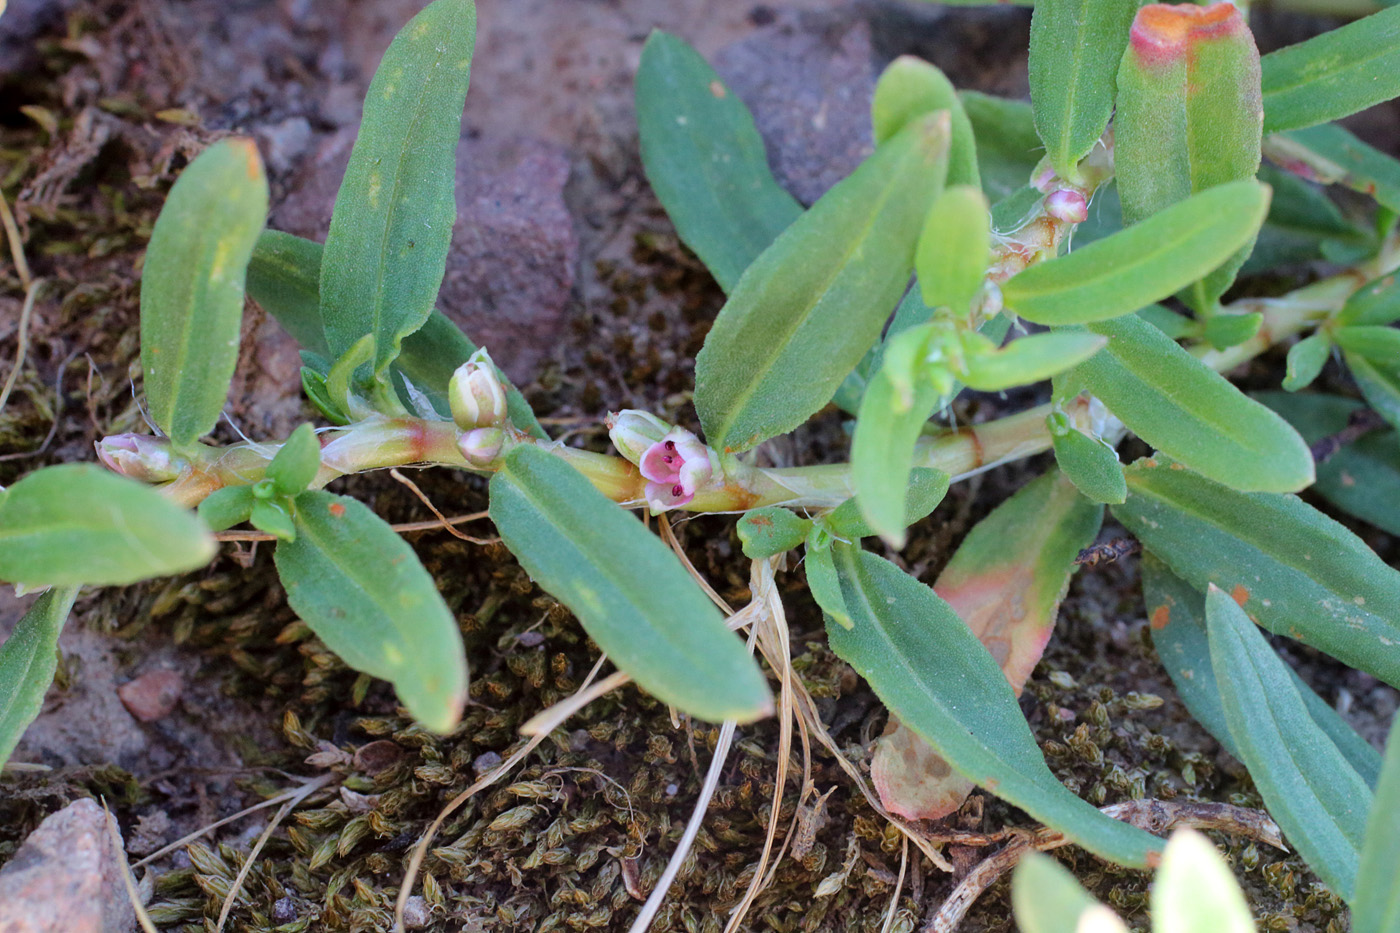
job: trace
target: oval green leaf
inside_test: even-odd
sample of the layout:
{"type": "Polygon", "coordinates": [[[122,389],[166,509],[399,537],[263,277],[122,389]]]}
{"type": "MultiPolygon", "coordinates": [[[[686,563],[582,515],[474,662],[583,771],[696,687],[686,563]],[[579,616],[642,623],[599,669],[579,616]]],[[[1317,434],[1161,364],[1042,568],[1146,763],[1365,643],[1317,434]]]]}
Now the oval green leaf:
{"type": "Polygon", "coordinates": [[[753,721],[772,712],[771,694],[758,666],[712,604],[669,549],[636,518],[598,492],[585,477],[562,460],[530,445],[514,449],[490,483],[490,514],[506,544],[537,583],[571,609],[600,648],[648,692],[694,716],[711,721],[753,721]]]}
{"type": "Polygon", "coordinates": [[[798,426],[826,403],[873,343],[908,283],[918,232],[944,180],[948,139],[948,118],[942,113],[914,121],[803,214],[748,268],[716,320],[697,359],[695,403],[710,445],[722,451],[741,451],[798,426]]]}
{"type": "Polygon", "coordinates": [[[1024,933],[1126,933],[1126,928],[1111,910],[1098,902],[1081,886],[1072,873],[1048,856],[1032,850],[1020,859],[1012,875],[1012,902],[1017,928],[1024,933]]]}
{"type": "Polygon", "coordinates": [[[1237,492],[1169,462],[1145,459],[1127,469],[1129,493],[1126,504],[1113,507],[1113,515],[1151,551],[1198,591],[1214,583],[1241,603],[1250,616],[1266,629],[1301,641],[1395,685],[1400,685],[1400,573],[1389,567],[1353,533],[1294,496],[1237,492]]]}
{"type": "Polygon", "coordinates": [[[1137,224],[1055,260],[1031,266],[1007,281],[1002,290],[1006,307],[1037,324],[1058,325],[1109,320],[1168,297],[1220,266],[1256,235],[1267,214],[1270,190],[1252,179],[1220,185],[1172,205],[1137,224]]]}
{"type": "Polygon", "coordinates": [[[1269,811],[1292,844],[1323,881],[1346,900],[1352,899],[1372,791],[1311,718],[1290,678],[1289,671],[1238,604],[1223,590],[1211,585],[1205,601],[1212,663],[1216,670],[1228,670],[1231,676],[1218,679],[1225,715],[1234,743],[1269,811]]]}
{"type": "Polygon", "coordinates": [[[1069,791],[1049,770],[1002,670],[951,607],[929,589],[886,560],[839,542],[832,547],[844,607],[852,621],[851,629],[829,624],[827,630],[832,649],[862,675],[894,715],[935,750],[959,773],[1057,830],[1096,855],[1127,866],[1144,867],[1160,856],[1162,841],[1134,827],[1108,817],[1069,791]]]}
{"type": "Polygon", "coordinates": [[[1109,337],[1109,345],[1071,372],[1067,381],[1086,389],[1103,402],[1130,430],[1159,450],[1205,476],[1241,490],[1282,492],[1300,490],[1314,480],[1313,460],[1307,446],[1287,422],[1248,397],[1153,326],[1134,316],[1090,325],[1090,331],[1109,337]]]}
{"type": "MultiPolygon", "coordinates": [[[[1154,644],[1160,659],[1192,716],[1235,758],[1241,757],[1231,736],[1212,663],[1205,616],[1205,598],[1148,551],[1141,561],[1143,593],[1154,644]]],[[[1331,706],[1290,669],[1291,680],[1310,716],[1367,784],[1374,786],[1382,766],[1379,754],[1331,706]]]]}
{"type": "Polygon", "coordinates": [[[314,428],[309,422],[295,429],[274,456],[267,468],[266,478],[272,481],[277,494],[281,496],[294,496],[303,491],[314,481],[321,465],[321,446],[314,428]]]}
{"type": "Polygon", "coordinates": [[[950,135],[947,180],[948,185],[969,185],[980,190],[981,184],[973,129],[952,84],[939,68],[911,55],[902,55],[894,60],[881,75],[877,82],[871,106],[873,136],[878,146],[892,139],[906,126],[916,119],[941,110],[948,110],[950,117],[950,135]]]}
{"type": "Polygon", "coordinates": [[[960,316],[965,315],[982,286],[988,269],[991,243],[991,222],[987,200],[979,188],[969,185],[955,185],[945,189],[931,207],[918,239],[915,257],[915,267],[923,303],[930,308],[947,307],[960,316]]]}
{"type": "Polygon", "coordinates": [[[57,667],[57,648],[59,636],[79,589],[74,586],[52,588],[37,598],[0,647],[0,769],[5,764],[28,726],[39,714],[44,696],[54,677],[57,667]]]}
{"type": "Polygon", "coordinates": [[[1342,349],[1345,361],[1362,393],[1372,408],[1394,426],[1400,428],[1400,330],[1389,326],[1368,326],[1355,325],[1334,329],[1332,337],[1342,349]]]}
{"type": "Polygon", "coordinates": [[[747,511],[736,525],[744,554],[752,560],[761,560],[795,548],[805,540],[812,526],[811,520],[796,516],[791,510],[776,505],[747,511]]]}
{"type": "Polygon", "coordinates": [[[642,159],[647,178],[684,243],[701,259],[724,291],[732,292],[745,270],[803,211],[801,205],[778,184],[769,167],[764,146],[747,106],[727,88],[701,56],[683,40],[659,30],[653,32],[644,45],[636,78],[635,101],[642,159]]]}
{"type": "Polygon", "coordinates": [[[181,573],[202,567],[213,558],[217,545],[197,516],[173,503],[151,487],[89,464],[69,464],[38,469],[10,487],[0,506],[0,581],[30,585],[124,585],[151,578],[181,573]]]}
{"type": "Polygon", "coordinates": [[[1154,933],[1255,933],[1253,914],[1234,875],[1225,859],[1204,835],[1187,826],[1174,831],[1167,844],[1161,865],[1151,888],[1152,925],[1154,933]]]}
{"type": "Polygon", "coordinates": [[[1116,75],[1138,4],[1135,0],[1037,0],[1032,18],[1029,57],[1029,78],[1035,126],[1056,171],[1062,178],[1078,179],[1077,162],[1091,150],[1105,130],[1113,110],[1116,75]]]}
{"type": "Polygon", "coordinates": [[[1054,435],[1053,447],[1057,465],[1083,496],[1094,502],[1109,504],[1122,504],[1126,499],[1127,489],[1122,466],[1114,449],[1100,440],[1072,428],[1065,433],[1054,435]]]}
{"type": "Polygon", "coordinates": [[[1030,335],[1019,338],[998,349],[989,341],[977,341],[984,352],[967,354],[959,378],[969,387],[977,391],[995,392],[1048,379],[1087,360],[1107,344],[1107,339],[1101,335],[1077,331],[1058,331],[1030,335]]]}
{"type": "Polygon", "coordinates": [[[1400,94],[1400,7],[1391,7],[1308,40],[1265,55],[1261,61],[1265,133],[1304,128],[1335,120],[1388,100],[1400,94]]]}
{"type": "Polygon", "coordinates": [[[145,390],[152,420],[177,445],[190,445],[214,428],[223,409],[238,357],[246,269],[268,211],[268,188],[261,161],[252,140],[231,137],[208,147],[183,171],[172,188],[153,229],[143,268],[140,301],[141,356],[145,390]]]}
{"type": "Polygon", "coordinates": [[[448,732],[458,723],[467,694],[467,669],[461,636],[455,617],[443,601],[431,576],[406,542],[366,506],[352,498],[313,489],[295,498],[295,540],[278,543],[273,557],[290,606],[324,642],[352,668],[393,683],[402,702],[414,718],[436,732],[448,732]]]}
{"type": "Polygon", "coordinates": [[[862,399],[852,441],[850,458],[856,505],[865,523],[893,547],[902,547],[906,538],[907,516],[905,499],[917,441],[925,424],[938,405],[941,396],[937,388],[921,383],[914,387],[907,408],[887,368],[883,367],[871,380],[862,399]]]}
{"type": "Polygon", "coordinates": [[[476,30],[475,6],[471,0],[436,0],[417,14],[391,42],[368,89],[360,129],[337,197],[326,241],[320,277],[321,316],[332,363],[368,334],[375,338],[373,372],[381,375],[398,355],[402,339],[422,326],[433,309],[442,280],[456,216],[455,194],[456,157],[476,30]]]}

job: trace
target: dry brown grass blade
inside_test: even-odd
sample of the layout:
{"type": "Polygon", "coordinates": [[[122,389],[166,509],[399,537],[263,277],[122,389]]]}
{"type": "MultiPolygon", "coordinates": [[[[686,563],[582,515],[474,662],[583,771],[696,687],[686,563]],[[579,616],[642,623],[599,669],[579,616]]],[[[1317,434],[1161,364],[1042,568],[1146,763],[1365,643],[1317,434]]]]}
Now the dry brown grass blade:
{"type": "Polygon", "coordinates": [[[103,798],[101,802],[105,817],[105,822],[109,838],[117,852],[117,861],[122,867],[122,879],[126,893],[135,913],[138,923],[146,933],[158,933],[156,928],[142,905],[140,896],[130,868],[126,866],[126,854],[115,819],[103,798]]]}
{"type": "Polygon", "coordinates": [[[395,468],[389,471],[391,477],[411,491],[420,501],[438,520],[440,527],[456,537],[474,544],[482,545],[499,542],[499,538],[484,539],[472,537],[458,530],[454,526],[421,489],[418,485],[395,468]]]}
{"type": "Polygon", "coordinates": [[[22,369],[27,355],[29,331],[34,303],[39,289],[44,283],[44,279],[35,279],[28,284],[17,328],[16,340],[17,344],[14,364],[0,392],[0,411],[4,410],[10,395],[22,369]]]}
{"type": "MultiPolygon", "coordinates": [[[[30,290],[33,282],[31,273],[25,256],[22,237],[8,203],[1,191],[0,193],[0,225],[3,226],[21,285],[26,291],[30,290]]],[[[4,5],[0,5],[2,11],[4,5]]]]}
{"type": "Polygon", "coordinates": [[[224,825],[238,820],[257,811],[281,804],[294,798],[304,800],[312,794],[339,780],[339,776],[333,773],[327,773],[310,780],[301,786],[291,789],[194,831],[167,845],[131,865],[133,869],[142,867],[176,850],[224,825]]]}
{"type": "MultiPolygon", "coordinates": [[[[1190,826],[1197,829],[1209,829],[1256,840],[1286,851],[1279,828],[1265,812],[1221,803],[1150,799],[1128,801],[1101,808],[1101,812],[1150,832],[1160,835],[1177,826],[1190,826]]],[[[1012,869],[1028,851],[1048,851],[1071,843],[1063,834],[1046,828],[1020,834],[1004,847],[977,865],[961,882],[922,928],[921,933],[953,933],[978,897],[1003,874],[1012,869]]]]}
{"type": "Polygon", "coordinates": [[[890,933],[896,915],[898,911],[898,903],[901,894],[908,865],[908,847],[909,840],[907,836],[902,840],[900,868],[894,891],[892,895],[890,905],[881,928],[881,933],[890,933]]]}
{"type": "MultiPolygon", "coordinates": [[[[546,729],[530,737],[524,745],[499,765],[448,802],[421,836],[412,853],[396,900],[394,929],[395,933],[401,933],[405,930],[404,913],[429,847],[444,822],[458,809],[480,791],[498,781],[508,773],[566,719],[585,704],[565,701],[550,708],[555,711],[555,721],[546,729]]],[[[575,697],[586,694],[606,659],[606,655],[601,655],[576,692],[575,697]]]]}

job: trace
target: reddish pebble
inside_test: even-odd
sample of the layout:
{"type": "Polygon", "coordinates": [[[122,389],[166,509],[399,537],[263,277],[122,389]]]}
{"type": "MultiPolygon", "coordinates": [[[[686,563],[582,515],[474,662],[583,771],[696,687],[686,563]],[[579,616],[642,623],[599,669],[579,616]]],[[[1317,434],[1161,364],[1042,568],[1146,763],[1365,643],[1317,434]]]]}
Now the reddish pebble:
{"type": "Polygon", "coordinates": [[[143,722],[152,722],[163,718],[172,712],[182,693],[184,684],[182,676],[174,670],[155,670],[142,675],[118,688],[119,698],[128,711],[137,719],[143,722]]]}

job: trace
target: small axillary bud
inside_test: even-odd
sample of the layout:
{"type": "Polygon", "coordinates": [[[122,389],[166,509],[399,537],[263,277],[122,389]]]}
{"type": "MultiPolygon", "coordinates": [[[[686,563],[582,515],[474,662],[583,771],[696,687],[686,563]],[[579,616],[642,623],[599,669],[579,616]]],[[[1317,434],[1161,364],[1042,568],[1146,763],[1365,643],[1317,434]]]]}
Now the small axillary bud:
{"type": "Polygon", "coordinates": [[[485,349],[479,349],[455,371],[449,383],[448,398],[454,421],[464,432],[476,428],[498,426],[507,419],[507,401],[505,391],[490,356],[485,349]]]}
{"type": "Polygon", "coordinates": [[[488,466],[500,456],[505,440],[505,431],[499,427],[481,427],[469,430],[458,438],[458,446],[465,459],[473,466],[482,467],[488,466]]]}
{"type": "Polygon", "coordinates": [[[109,469],[118,474],[148,483],[161,483],[175,480],[189,470],[189,463],[183,458],[173,456],[168,441],[154,437],[129,433],[105,437],[96,444],[96,451],[100,461],[109,469]]]}
{"type": "Polygon", "coordinates": [[[1062,188],[1052,192],[1045,198],[1044,205],[1047,215],[1063,222],[1074,223],[1083,223],[1087,218],[1087,203],[1083,194],[1077,190],[1066,188],[1062,188]]]}
{"type": "Polygon", "coordinates": [[[633,464],[639,464],[648,449],[668,434],[673,429],[670,424],[649,413],[638,410],[624,410],[616,413],[609,413],[605,421],[612,442],[622,456],[633,464]]]}

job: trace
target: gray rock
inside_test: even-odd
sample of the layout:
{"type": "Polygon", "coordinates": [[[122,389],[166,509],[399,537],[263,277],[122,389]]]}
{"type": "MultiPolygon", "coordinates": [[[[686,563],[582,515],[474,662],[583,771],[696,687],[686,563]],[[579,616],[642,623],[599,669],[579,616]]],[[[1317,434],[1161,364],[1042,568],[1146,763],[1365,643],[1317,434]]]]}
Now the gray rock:
{"type": "Polygon", "coordinates": [[[828,13],[785,10],[751,36],[726,46],[715,56],[714,66],[731,90],[749,106],[768,150],[769,161],[780,183],[802,202],[810,204],[851,171],[874,149],[868,110],[876,78],[869,25],[847,9],[828,13]]]}
{"type": "MultiPolygon", "coordinates": [[[[571,297],[578,258],[578,243],[563,192],[569,176],[569,161],[562,149],[536,140],[468,140],[459,148],[456,179],[457,219],[438,306],[482,346],[486,346],[511,379],[527,383],[553,344],[571,297]]],[[[272,213],[271,226],[323,242],[339,187],[354,141],[354,128],[348,128],[326,137],[290,180],[286,195],[272,213]]]]}
{"type": "Polygon", "coordinates": [[[0,872],[0,933],[127,933],[135,927],[135,915],[120,873],[127,870],[118,858],[119,846],[110,836],[101,807],[89,798],[78,801],[44,820],[0,872]]]}

